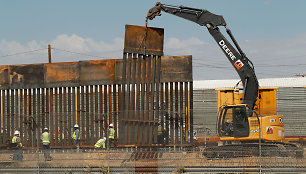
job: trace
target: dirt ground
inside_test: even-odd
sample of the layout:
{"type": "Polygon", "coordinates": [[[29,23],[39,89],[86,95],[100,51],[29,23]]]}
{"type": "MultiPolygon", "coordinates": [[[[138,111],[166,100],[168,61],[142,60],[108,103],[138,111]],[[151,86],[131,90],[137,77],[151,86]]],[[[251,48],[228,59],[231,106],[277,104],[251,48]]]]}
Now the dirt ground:
{"type": "Polygon", "coordinates": [[[118,167],[171,167],[186,166],[226,167],[258,167],[259,165],[268,167],[270,166],[289,167],[306,167],[306,158],[299,159],[287,157],[264,157],[260,159],[256,157],[252,157],[220,159],[208,159],[202,156],[202,152],[195,152],[189,153],[185,152],[181,153],[177,152],[137,152],[109,151],[111,152],[103,151],[89,151],[85,152],[65,152],[61,153],[59,152],[51,153],[52,161],[45,161],[43,153],[38,154],[24,153],[23,156],[23,161],[19,161],[17,162],[12,160],[12,154],[8,153],[0,153],[0,167],[4,168],[21,167],[19,168],[28,167],[48,167],[46,168],[53,167],[101,167],[101,168],[109,166],[118,167]]]}

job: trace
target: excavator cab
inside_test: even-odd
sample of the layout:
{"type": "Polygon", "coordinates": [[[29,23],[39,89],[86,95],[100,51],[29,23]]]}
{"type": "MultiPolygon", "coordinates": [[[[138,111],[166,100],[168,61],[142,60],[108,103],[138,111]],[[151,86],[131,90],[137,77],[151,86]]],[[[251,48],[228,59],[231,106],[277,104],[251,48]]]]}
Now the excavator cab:
{"type": "Polygon", "coordinates": [[[243,105],[230,105],[222,107],[219,113],[217,128],[218,134],[221,137],[248,137],[249,135],[249,125],[248,118],[251,113],[250,112],[249,108],[245,105],[241,104],[243,105]]]}

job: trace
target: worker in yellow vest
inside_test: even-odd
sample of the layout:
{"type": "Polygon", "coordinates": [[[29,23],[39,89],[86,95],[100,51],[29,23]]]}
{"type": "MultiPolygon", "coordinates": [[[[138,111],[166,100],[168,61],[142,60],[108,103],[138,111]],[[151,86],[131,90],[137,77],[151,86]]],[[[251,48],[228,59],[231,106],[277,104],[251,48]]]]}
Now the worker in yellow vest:
{"type": "Polygon", "coordinates": [[[105,149],[105,147],[106,137],[102,137],[104,138],[98,140],[94,146],[95,146],[95,149],[99,149],[100,148],[105,149]]]}
{"type": "Polygon", "coordinates": [[[63,130],[61,134],[59,129],[58,134],[58,143],[62,145],[63,145],[63,143],[65,139],[64,131],[63,130]]]}
{"type": "Polygon", "coordinates": [[[115,146],[114,142],[115,143],[114,137],[115,139],[115,131],[113,127],[113,126],[112,122],[109,126],[108,134],[109,136],[108,135],[109,143],[110,148],[111,146],[115,146]]]}
{"type": "Polygon", "coordinates": [[[22,146],[20,135],[19,137],[20,133],[17,129],[14,133],[14,137],[12,139],[12,144],[14,145],[13,150],[14,148],[13,160],[21,160],[23,159],[22,150],[23,144],[22,146]]]}
{"type": "Polygon", "coordinates": [[[44,157],[46,161],[50,161],[51,159],[50,152],[49,148],[50,150],[50,136],[48,128],[44,128],[44,131],[42,135],[41,136],[42,143],[43,145],[44,157]]]}
{"type": "Polygon", "coordinates": [[[80,146],[80,135],[79,128],[78,124],[75,124],[74,127],[74,132],[72,136],[72,138],[74,141],[74,143],[77,147],[77,152],[79,152],[80,146]]]}
{"type": "Polygon", "coordinates": [[[157,140],[158,144],[160,144],[164,145],[164,139],[166,132],[166,130],[162,127],[161,123],[158,123],[157,134],[157,140]]]}

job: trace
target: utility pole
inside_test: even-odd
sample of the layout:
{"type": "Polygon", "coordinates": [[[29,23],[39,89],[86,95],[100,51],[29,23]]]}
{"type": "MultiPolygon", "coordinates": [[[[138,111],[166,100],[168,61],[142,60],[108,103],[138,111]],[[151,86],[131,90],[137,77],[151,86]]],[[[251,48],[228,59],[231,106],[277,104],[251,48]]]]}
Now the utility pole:
{"type": "Polygon", "coordinates": [[[51,47],[49,43],[48,48],[48,55],[49,63],[53,63],[51,61],[51,47]]]}

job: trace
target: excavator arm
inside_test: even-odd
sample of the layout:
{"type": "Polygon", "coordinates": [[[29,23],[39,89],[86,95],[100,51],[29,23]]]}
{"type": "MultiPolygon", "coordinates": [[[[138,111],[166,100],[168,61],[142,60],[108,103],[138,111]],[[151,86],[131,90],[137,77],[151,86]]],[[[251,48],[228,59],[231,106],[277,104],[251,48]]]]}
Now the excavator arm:
{"type": "Polygon", "coordinates": [[[258,81],[254,69],[252,62],[248,59],[241,49],[231,32],[226,26],[226,22],[222,16],[214,14],[206,10],[181,6],[175,6],[162,3],[158,2],[155,6],[149,10],[146,19],[149,20],[153,20],[156,16],[160,16],[162,11],[166,12],[185,19],[196,23],[202,26],[206,26],[209,32],[215,40],[232,65],[239,75],[242,82],[244,88],[244,92],[243,99],[242,103],[247,105],[251,111],[253,110],[257,99],[258,91],[258,81]],[[219,30],[218,26],[224,26],[227,32],[234,44],[237,49],[237,51],[219,30]]]}

